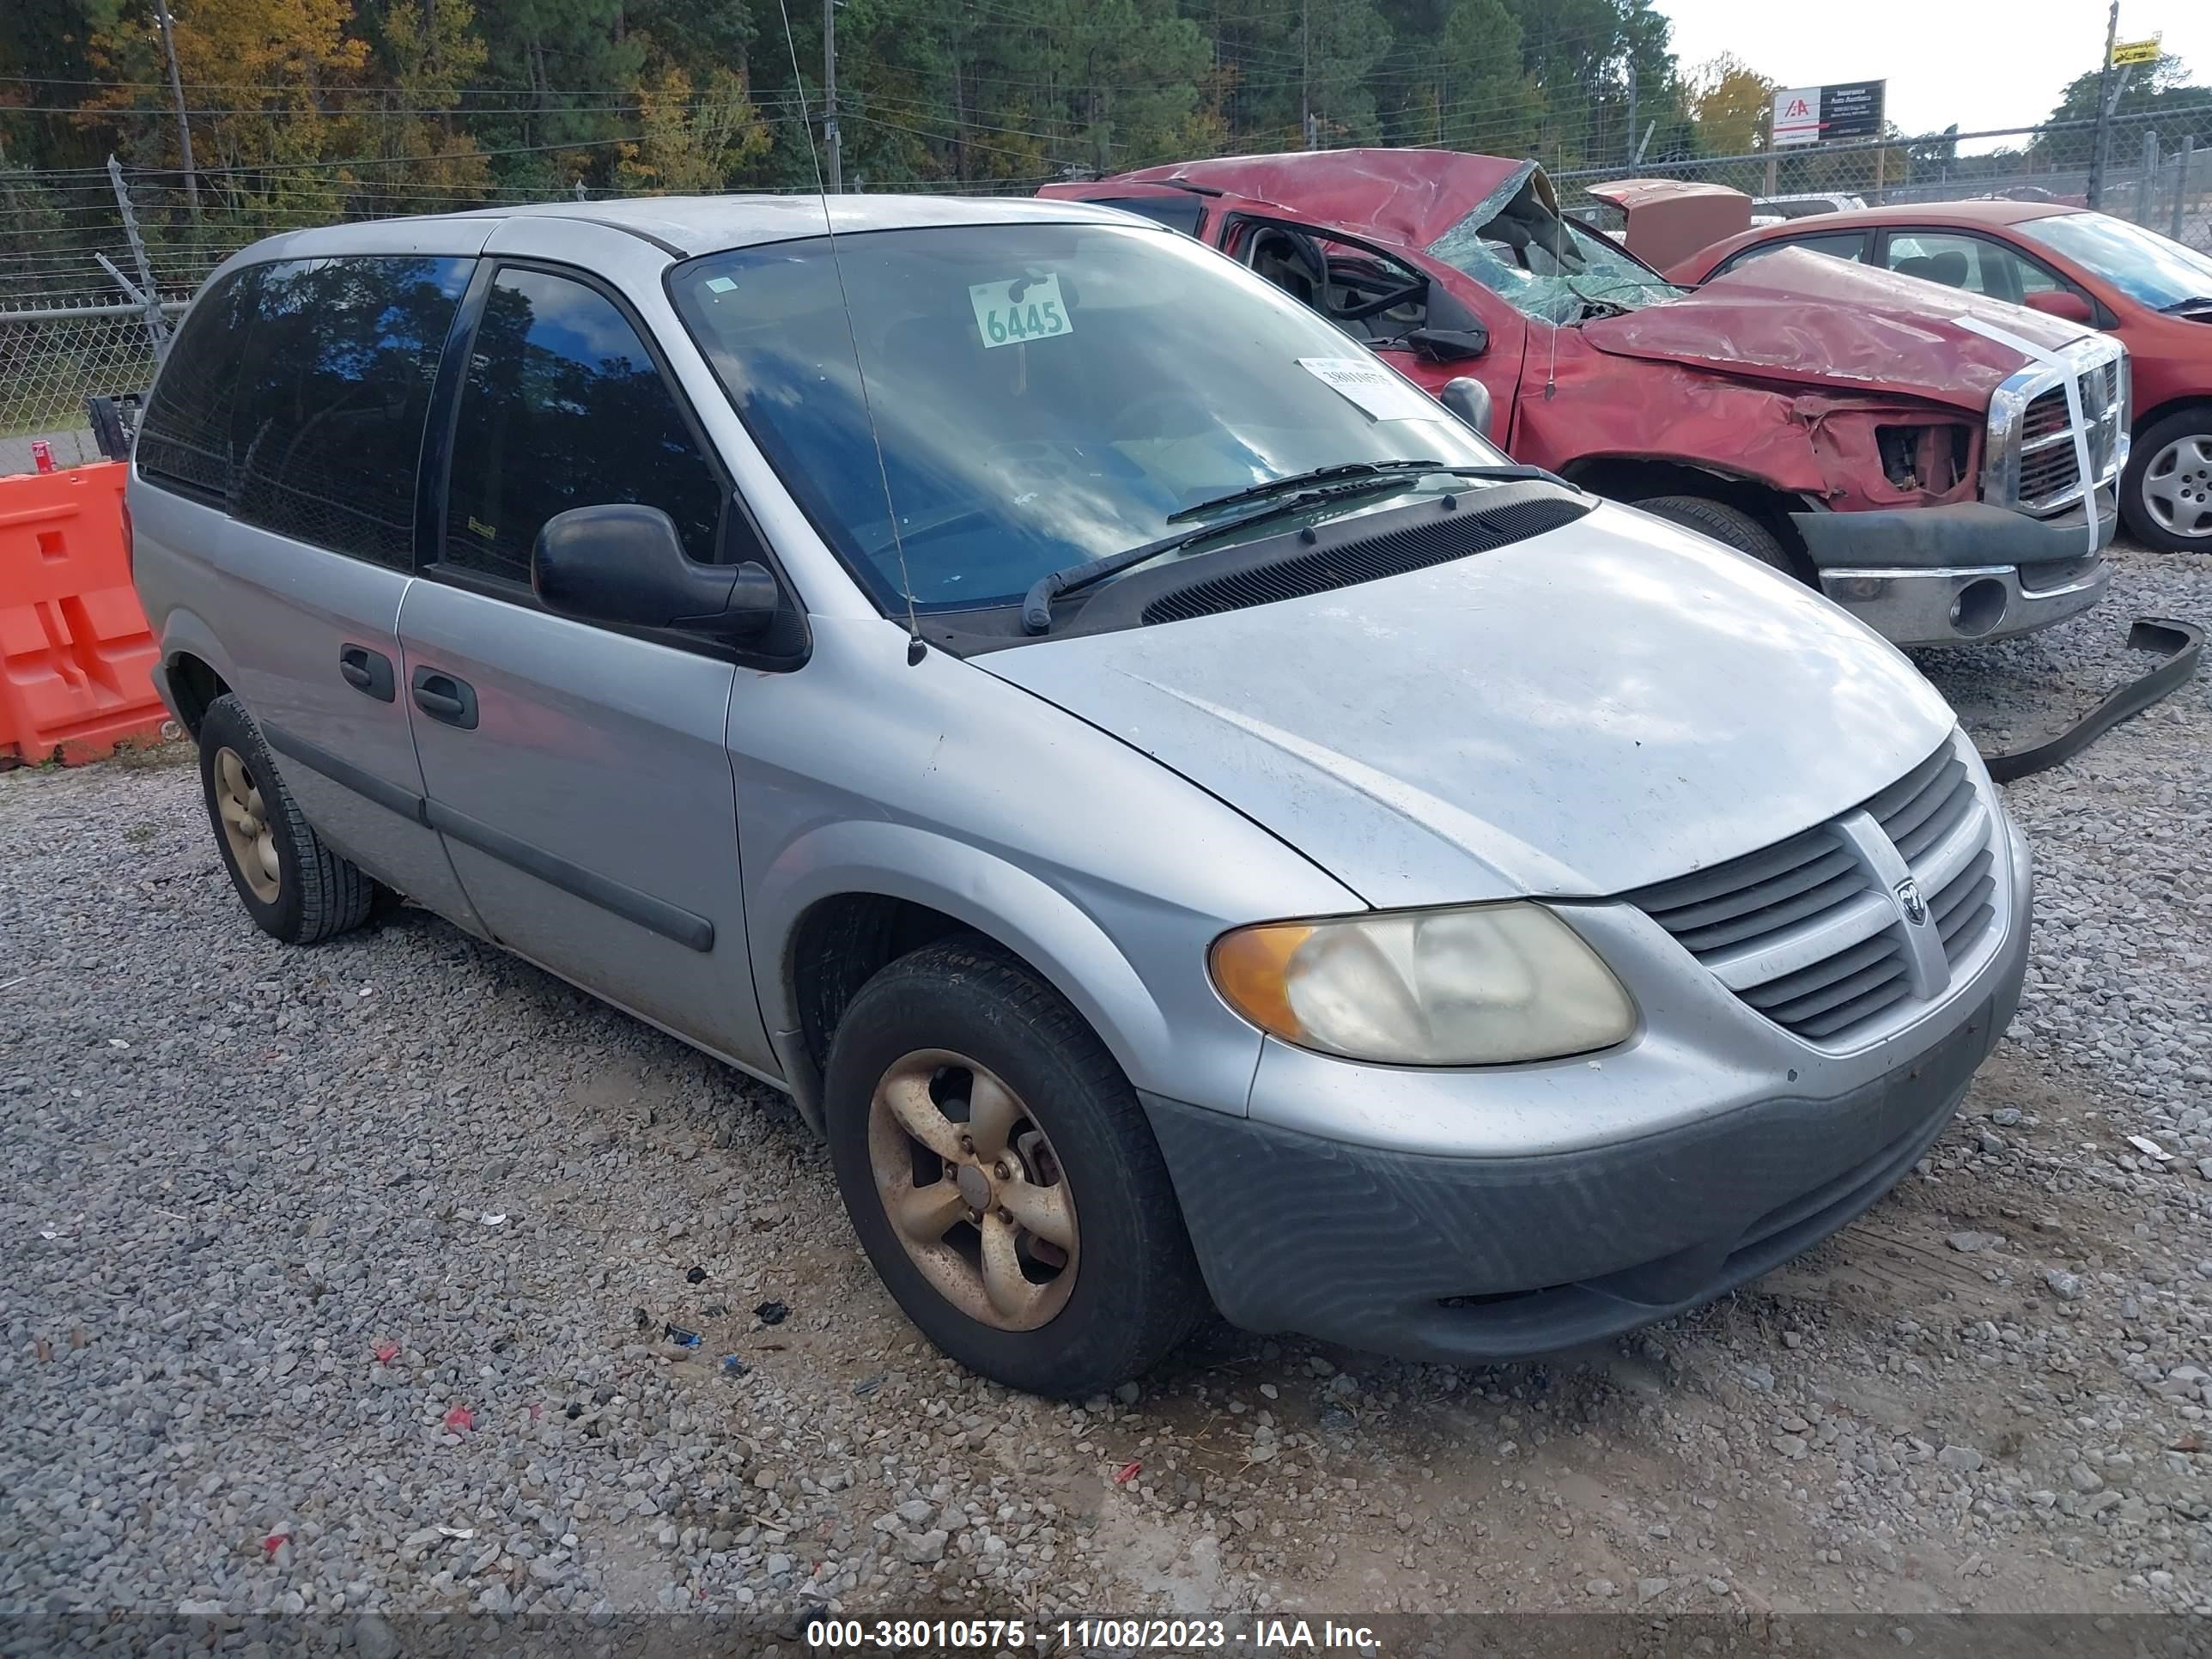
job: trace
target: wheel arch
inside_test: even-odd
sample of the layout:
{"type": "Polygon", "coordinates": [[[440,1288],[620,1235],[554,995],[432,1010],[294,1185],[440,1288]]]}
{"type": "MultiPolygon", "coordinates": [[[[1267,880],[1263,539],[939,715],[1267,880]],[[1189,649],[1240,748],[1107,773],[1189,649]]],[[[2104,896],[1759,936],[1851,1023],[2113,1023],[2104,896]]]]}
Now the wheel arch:
{"type": "Polygon", "coordinates": [[[2179,413],[2192,410],[2201,410],[2209,422],[2212,422],[2212,394],[2192,392],[2176,396],[2154,407],[2136,412],[2131,421],[2131,438],[2137,440],[2151,428],[2179,413]]]}
{"type": "Polygon", "coordinates": [[[1579,458],[1560,470],[1569,481],[1600,495],[1628,502],[1671,495],[1699,495],[1738,508],[1759,521],[1796,554],[1804,550],[1789,515],[1808,506],[1803,496],[1748,475],[1730,472],[1682,459],[1634,455],[1603,454],[1579,458]]]}
{"type": "Polygon", "coordinates": [[[1754,477],[1676,459],[1638,456],[1601,455],[1580,459],[1564,471],[1570,481],[1595,493],[1632,504],[1668,495],[1692,495],[1711,500],[1744,513],[1776,538],[1802,582],[1818,587],[1818,574],[1790,514],[1807,509],[1809,504],[1802,495],[1754,477]]]}
{"type": "Polygon", "coordinates": [[[803,1116],[820,1127],[822,1074],[838,1018],[862,984],[896,958],[951,933],[971,933],[998,945],[1052,987],[1085,1018],[1133,1083],[1144,1082],[1170,1040],[1167,1018],[1129,961],[1102,927],[1063,893],[1030,872],[978,848],[912,826],[852,822],[824,825],[786,849],[748,904],[754,974],[772,1040],[803,1116]]]}
{"type": "Polygon", "coordinates": [[[236,690],[236,673],[212,629],[195,612],[181,608],[173,609],[162,621],[161,657],[179,719],[196,739],[208,708],[218,697],[236,690]]]}

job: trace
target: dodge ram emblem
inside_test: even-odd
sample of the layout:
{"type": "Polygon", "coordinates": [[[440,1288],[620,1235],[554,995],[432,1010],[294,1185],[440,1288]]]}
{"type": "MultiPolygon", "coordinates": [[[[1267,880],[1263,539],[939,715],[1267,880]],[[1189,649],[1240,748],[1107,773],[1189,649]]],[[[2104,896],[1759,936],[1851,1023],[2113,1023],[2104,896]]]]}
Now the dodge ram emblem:
{"type": "Polygon", "coordinates": [[[1928,920],[1929,911],[1921,890],[1914,878],[1908,877],[1896,885],[1895,892],[1899,907],[1906,923],[1915,927],[1923,925],[1928,920]]]}

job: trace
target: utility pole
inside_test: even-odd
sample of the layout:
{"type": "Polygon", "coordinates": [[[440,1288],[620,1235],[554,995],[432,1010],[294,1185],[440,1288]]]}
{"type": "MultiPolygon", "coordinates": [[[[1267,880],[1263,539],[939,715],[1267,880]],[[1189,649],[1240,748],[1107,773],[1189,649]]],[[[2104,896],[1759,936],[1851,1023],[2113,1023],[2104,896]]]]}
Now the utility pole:
{"type": "Polygon", "coordinates": [[[1306,149],[1314,149],[1314,125],[1310,107],[1310,0],[1302,0],[1301,13],[1301,126],[1302,140],[1306,149]]]}
{"type": "Polygon", "coordinates": [[[1638,149],[1636,142],[1638,108],[1638,84],[1634,63],[1632,57],[1627,65],[1627,117],[1626,128],[1631,165],[1636,161],[1638,149]]]}
{"type": "Polygon", "coordinates": [[[2112,0],[2108,19],[2107,36],[2098,82],[2096,122],[2086,191],[2087,205],[2093,210],[2101,205],[2110,119],[2116,96],[2107,96],[2113,72],[2112,59],[2117,44],[2118,0],[2112,0]]]}
{"type": "Polygon", "coordinates": [[[837,0],[823,0],[825,69],[824,78],[825,114],[823,137],[829,159],[829,189],[833,193],[842,193],[842,143],[838,124],[836,70],[835,12],[837,0]]]}
{"type": "Polygon", "coordinates": [[[185,105],[173,35],[173,20],[166,0],[154,0],[157,24],[166,58],[167,72],[176,112],[180,143],[180,159],[186,185],[191,216],[197,224],[201,215],[194,158],[185,105]]]}

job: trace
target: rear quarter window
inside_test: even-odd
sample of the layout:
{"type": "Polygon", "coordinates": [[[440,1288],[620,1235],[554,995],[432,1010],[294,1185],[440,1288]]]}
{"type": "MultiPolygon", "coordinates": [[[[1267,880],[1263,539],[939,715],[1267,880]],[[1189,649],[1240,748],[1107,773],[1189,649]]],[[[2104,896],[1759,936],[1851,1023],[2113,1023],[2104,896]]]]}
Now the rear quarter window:
{"type": "Polygon", "coordinates": [[[1202,219],[1202,204],[1192,197],[1167,198],[1141,197],[1125,198],[1091,198],[1096,205],[1115,208],[1137,215],[1195,237],[1199,233],[1202,219]]]}
{"type": "Polygon", "coordinates": [[[137,440],[136,459],[141,477],[159,487],[216,507],[228,507],[230,418],[240,361],[261,268],[250,267],[230,271],[204,289],[189,310],[152,390],[137,440]]]}
{"type": "Polygon", "coordinates": [[[1863,261],[1866,239],[1863,232],[1842,232],[1822,234],[1790,237],[1755,244],[1739,252],[1712,274],[1717,276],[1739,269],[1759,258],[1785,249],[1797,249],[1854,262],[1863,261]]]}

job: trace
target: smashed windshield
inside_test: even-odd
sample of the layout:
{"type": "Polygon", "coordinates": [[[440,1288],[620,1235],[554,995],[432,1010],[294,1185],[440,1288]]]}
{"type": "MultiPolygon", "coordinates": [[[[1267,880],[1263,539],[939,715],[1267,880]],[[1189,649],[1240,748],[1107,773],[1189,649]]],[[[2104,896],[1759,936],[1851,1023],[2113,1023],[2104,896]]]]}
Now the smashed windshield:
{"type": "Polygon", "coordinates": [[[1487,202],[1454,226],[1427,249],[1430,254],[1464,273],[1531,316],[1561,325],[1656,303],[1681,293],[1604,237],[1556,214],[1534,168],[1501,207],[1487,202]]]}
{"type": "Polygon", "coordinates": [[[842,289],[826,238],[784,242],[708,255],[678,269],[671,283],[678,309],[757,441],[835,550],[886,611],[903,610],[901,555],[918,609],[951,611],[1013,603],[1042,574],[1108,556],[1208,521],[1189,511],[1247,487],[1346,463],[1416,460],[1482,466],[1504,459],[1420,390],[1305,307],[1188,236],[1138,226],[1028,222],[848,234],[836,240],[842,289]],[[865,407],[854,347],[866,368],[865,407]]]}
{"type": "Polygon", "coordinates": [[[2155,309],[2181,308],[2192,301],[2212,303],[2212,258],[2171,239],[2100,212],[2076,212],[2025,221],[2017,226],[2019,233],[2106,278],[2139,302],[2155,309]]]}

